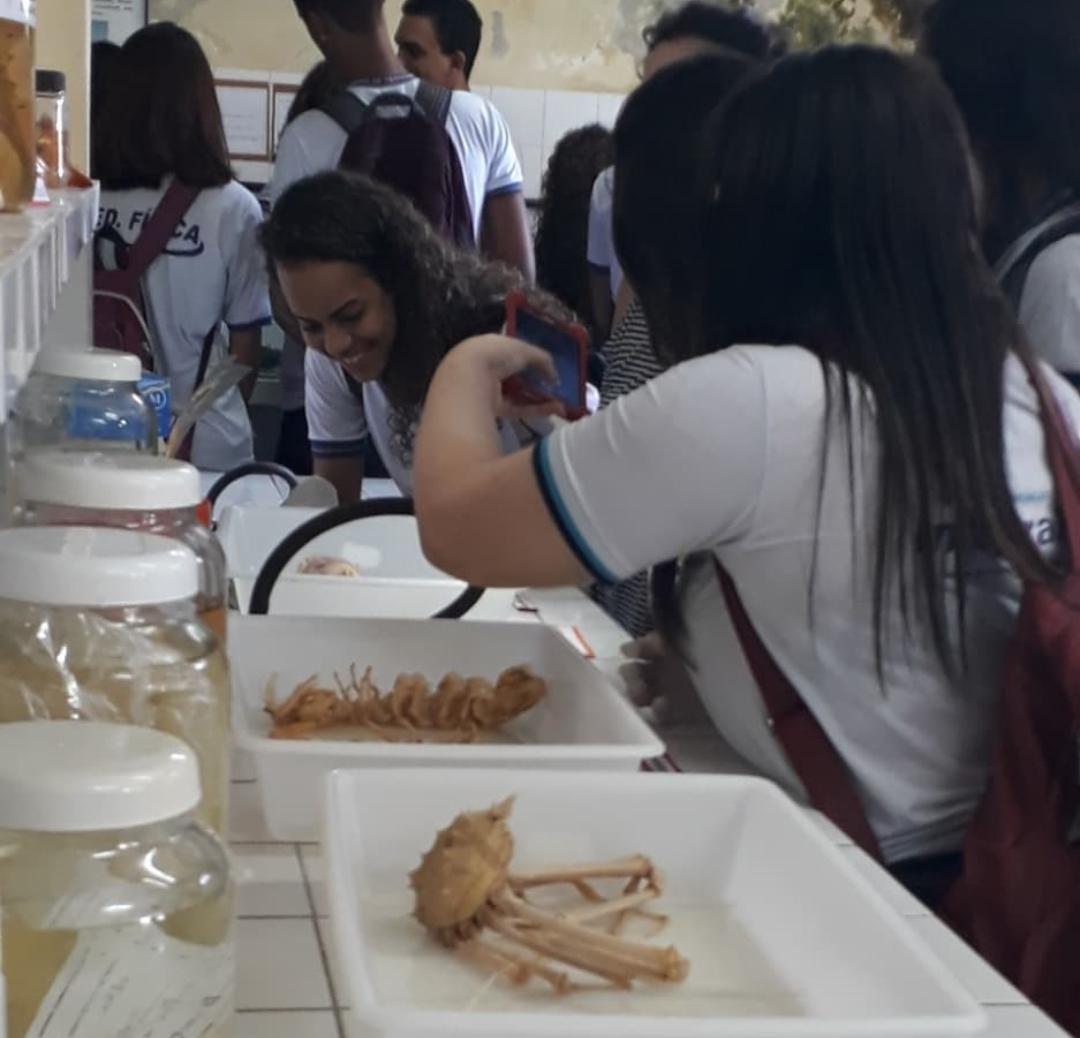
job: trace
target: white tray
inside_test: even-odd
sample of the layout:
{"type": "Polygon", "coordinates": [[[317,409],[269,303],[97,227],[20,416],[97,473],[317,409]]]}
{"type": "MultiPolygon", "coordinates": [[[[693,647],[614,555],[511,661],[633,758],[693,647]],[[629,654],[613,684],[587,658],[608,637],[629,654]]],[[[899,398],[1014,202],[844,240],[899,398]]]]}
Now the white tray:
{"type": "Polygon", "coordinates": [[[406,770],[337,772],[328,780],[324,829],[333,949],[358,1036],[365,1038],[444,1038],[455,1035],[512,1038],[937,1038],[978,1033],[987,1025],[984,1013],[896,913],[792,802],[766,781],[733,777],[406,770]],[[521,869],[606,860],[641,852],[652,857],[668,881],[662,909],[672,918],[663,943],[675,943],[691,961],[691,978],[680,988],[639,988],[631,993],[586,992],[559,999],[536,983],[525,991],[494,982],[434,944],[412,919],[407,877],[440,830],[461,810],[481,809],[511,794],[518,797],[512,822],[521,869]]]}
{"type": "MultiPolygon", "coordinates": [[[[364,576],[377,579],[435,581],[461,587],[461,583],[429,564],[422,554],[416,520],[406,516],[382,516],[354,522],[327,532],[311,542],[282,574],[283,578],[293,578],[304,558],[318,555],[344,558],[358,566],[364,576]]],[[[293,531],[309,520],[323,514],[321,509],[270,507],[232,507],[223,509],[218,525],[218,536],[225,551],[228,576],[235,578],[256,578],[273,550],[293,531]]],[[[304,578],[324,583],[329,579],[342,583],[348,578],[304,578]]]]}
{"type": "Polygon", "coordinates": [[[254,755],[268,826],[275,837],[288,841],[310,840],[318,836],[318,804],[326,774],[342,767],[421,766],[558,768],[576,770],[637,770],[642,760],[663,754],[664,745],[604,676],[569,645],[557,631],[538,624],[461,623],[449,621],[361,620],[270,617],[235,617],[229,624],[229,650],[233,676],[236,743],[254,755]],[[385,690],[400,673],[421,673],[434,682],[451,672],[494,679],[506,668],[524,663],[549,682],[549,694],[541,704],[506,728],[519,742],[507,745],[404,745],[274,741],[268,738],[269,721],[263,710],[266,686],[274,675],[279,698],[315,672],[330,683],[335,670],[346,674],[352,662],[374,668],[376,683],[385,690]]]}

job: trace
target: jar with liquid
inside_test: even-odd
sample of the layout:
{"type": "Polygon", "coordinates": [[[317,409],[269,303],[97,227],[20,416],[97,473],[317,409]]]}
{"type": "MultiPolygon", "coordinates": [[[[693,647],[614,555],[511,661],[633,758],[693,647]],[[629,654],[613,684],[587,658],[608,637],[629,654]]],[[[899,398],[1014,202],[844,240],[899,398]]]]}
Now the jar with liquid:
{"type": "Polygon", "coordinates": [[[138,451],[155,454],[158,448],[157,421],[152,407],[137,389],[143,374],[140,361],[132,354],[88,348],[45,348],[39,353],[31,373],[17,396],[11,418],[11,440],[9,454],[14,465],[26,450],[51,447],[103,450],[138,451]]]}
{"type": "Polygon", "coordinates": [[[191,549],[173,539],[125,530],[68,526],[0,530],[0,724],[34,719],[99,721],[144,726],[174,735],[193,748],[199,763],[203,796],[196,817],[218,835],[226,834],[229,763],[230,686],[227,663],[219,641],[197,617],[198,565],[191,549]]]}
{"type": "Polygon", "coordinates": [[[205,925],[228,895],[228,856],[221,842],[193,814],[201,799],[197,762],[189,747],[174,737],[130,726],[78,721],[35,721],[0,726],[0,941],[7,1038],[178,1038],[224,1038],[233,1034],[235,964],[230,934],[205,925]]]}
{"type": "Polygon", "coordinates": [[[19,212],[33,199],[36,180],[36,159],[34,51],[34,0],[0,0],[0,209],[7,212],[19,212]]]}
{"type": "Polygon", "coordinates": [[[37,69],[35,78],[36,154],[44,167],[46,187],[51,189],[64,187],[68,183],[69,144],[66,93],[66,77],[63,72],[49,69],[37,69]]]}
{"type": "Polygon", "coordinates": [[[226,559],[219,541],[200,518],[199,511],[203,501],[198,470],[183,462],[141,454],[44,450],[27,453],[17,475],[17,484],[23,500],[16,502],[16,521],[22,525],[44,525],[109,526],[175,538],[192,549],[199,566],[199,591],[196,603],[198,617],[224,642],[226,635],[226,559]]]}

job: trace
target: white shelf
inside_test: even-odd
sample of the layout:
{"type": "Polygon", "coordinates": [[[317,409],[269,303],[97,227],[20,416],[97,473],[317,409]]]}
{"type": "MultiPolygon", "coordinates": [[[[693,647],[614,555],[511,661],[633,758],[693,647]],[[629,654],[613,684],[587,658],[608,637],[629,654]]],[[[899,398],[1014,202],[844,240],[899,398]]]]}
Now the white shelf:
{"type": "MultiPolygon", "coordinates": [[[[42,345],[46,327],[60,304],[63,292],[76,269],[81,277],[88,276],[88,265],[77,263],[93,235],[98,210],[99,192],[96,185],[91,189],[53,192],[53,200],[49,206],[32,208],[21,214],[0,214],[0,328],[2,332],[0,355],[0,419],[2,423],[15,393],[25,379],[42,345]]],[[[79,286],[81,295],[88,293],[88,286],[79,286]]]]}

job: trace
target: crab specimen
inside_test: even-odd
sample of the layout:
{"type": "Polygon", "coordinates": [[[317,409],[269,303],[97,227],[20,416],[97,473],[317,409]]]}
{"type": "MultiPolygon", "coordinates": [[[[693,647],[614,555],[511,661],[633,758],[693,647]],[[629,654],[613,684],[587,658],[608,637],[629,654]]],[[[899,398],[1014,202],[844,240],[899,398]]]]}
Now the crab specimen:
{"type": "Polygon", "coordinates": [[[305,575],[357,578],[361,575],[360,571],[356,566],[345,559],[327,556],[312,556],[303,560],[298,569],[298,574],[305,575]]]}
{"type": "Polygon", "coordinates": [[[627,990],[637,981],[680,984],[689,975],[689,963],[674,947],[661,948],[619,936],[628,918],[636,914],[664,927],[666,919],[643,908],[663,894],[662,878],[648,858],[637,856],[609,863],[532,873],[513,872],[514,837],[507,823],[515,802],[512,798],[485,811],[462,814],[440,834],[410,878],[415,895],[417,920],[445,947],[459,951],[516,984],[525,984],[537,976],[562,995],[580,987],[560,965],[627,990]],[[532,894],[557,886],[567,886],[581,896],[579,905],[556,910],[535,904],[532,894]],[[606,880],[621,883],[619,895],[605,899],[595,885],[606,880]]]}
{"type": "Polygon", "coordinates": [[[284,703],[273,705],[269,691],[266,708],[273,720],[272,739],[307,739],[329,729],[349,727],[367,728],[388,741],[472,742],[483,733],[495,731],[538,704],[547,693],[547,684],[525,667],[510,668],[501,675],[495,685],[481,678],[465,679],[455,674],[445,676],[434,691],[421,675],[400,675],[389,693],[384,694],[373,684],[370,667],[359,680],[353,665],[348,686],[335,674],[336,689],[319,688],[316,676],[302,683],[284,703]]]}

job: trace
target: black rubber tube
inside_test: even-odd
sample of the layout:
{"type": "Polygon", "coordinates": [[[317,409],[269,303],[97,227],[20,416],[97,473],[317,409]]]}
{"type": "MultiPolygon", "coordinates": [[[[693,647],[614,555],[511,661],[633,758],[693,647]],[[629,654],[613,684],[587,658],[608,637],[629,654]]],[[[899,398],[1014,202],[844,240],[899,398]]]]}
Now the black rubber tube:
{"type": "Polygon", "coordinates": [[[239,480],[252,475],[265,475],[284,480],[291,490],[296,488],[300,482],[292,471],[285,467],[276,463],[255,461],[243,464],[221,476],[212,486],[206,496],[211,506],[215,505],[224,490],[239,480]]]}

